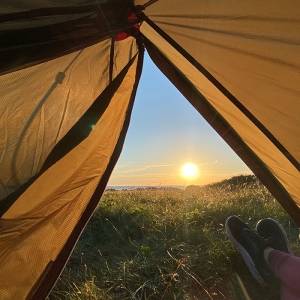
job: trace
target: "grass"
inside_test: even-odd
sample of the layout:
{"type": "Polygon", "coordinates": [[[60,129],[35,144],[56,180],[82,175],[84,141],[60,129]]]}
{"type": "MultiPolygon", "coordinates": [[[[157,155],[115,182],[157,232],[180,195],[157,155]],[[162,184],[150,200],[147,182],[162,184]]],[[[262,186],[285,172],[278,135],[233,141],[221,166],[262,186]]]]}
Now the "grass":
{"type": "Polygon", "coordinates": [[[106,191],[96,212],[88,225],[56,286],[50,295],[50,299],[203,299],[248,299],[276,299],[278,295],[278,288],[276,283],[267,291],[260,288],[251,278],[241,259],[227,239],[224,230],[224,222],[228,216],[234,214],[238,215],[253,227],[259,219],[266,217],[274,217],[282,223],[286,230],[293,249],[300,254],[297,228],[267,190],[252,177],[239,177],[202,188],[190,187],[185,190],[167,188],[126,191],[106,191]]]}

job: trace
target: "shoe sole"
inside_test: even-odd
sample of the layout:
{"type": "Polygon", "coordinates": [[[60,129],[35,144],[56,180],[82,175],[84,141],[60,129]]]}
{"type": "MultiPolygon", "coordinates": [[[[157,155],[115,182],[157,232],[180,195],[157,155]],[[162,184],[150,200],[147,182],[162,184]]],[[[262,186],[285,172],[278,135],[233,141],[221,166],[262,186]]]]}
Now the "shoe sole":
{"type": "MultiPolygon", "coordinates": [[[[285,242],[287,246],[288,252],[291,254],[293,254],[290,248],[288,238],[286,232],[281,224],[277,221],[271,218],[267,218],[270,220],[275,223],[276,223],[276,224],[279,228],[284,238],[285,242]]],[[[255,228],[258,233],[257,228],[259,223],[257,223],[256,226],[256,228],[255,228]]]]}
{"type": "Polygon", "coordinates": [[[266,285],[266,283],[258,271],[251,257],[245,248],[236,240],[232,234],[228,224],[228,220],[227,219],[225,223],[225,227],[226,233],[227,235],[238,251],[241,255],[252,276],[262,285],[266,285]]]}

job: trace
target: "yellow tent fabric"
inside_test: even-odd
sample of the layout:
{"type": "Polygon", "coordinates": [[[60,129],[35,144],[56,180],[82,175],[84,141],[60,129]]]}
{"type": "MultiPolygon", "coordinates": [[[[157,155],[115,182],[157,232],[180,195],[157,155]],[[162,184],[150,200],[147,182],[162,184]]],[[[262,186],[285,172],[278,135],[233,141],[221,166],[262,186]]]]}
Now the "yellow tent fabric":
{"type": "Polygon", "coordinates": [[[299,161],[300,157],[300,139],[291,139],[290,136],[299,137],[300,112],[299,91],[299,75],[300,59],[299,55],[300,39],[299,2],[293,0],[285,1],[281,0],[271,1],[245,1],[241,2],[236,0],[226,1],[202,1],[192,0],[182,1],[159,0],[145,10],[146,15],[188,52],[194,58],[199,62],[241,102],[253,114],[265,125],[291,154],[299,161]]]}
{"type": "Polygon", "coordinates": [[[166,57],[176,65],[181,71],[206,98],[229,123],[232,127],[242,138],[245,142],[255,153],[270,169],[275,176],[276,176],[289,192],[297,204],[300,205],[300,185],[299,187],[300,174],[296,167],[274,146],[270,140],[266,138],[260,130],[231,102],[202,74],[177,51],[149,26],[146,23],[141,26],[141,32],[147,37],[164,53],[166,57]]]}
{"type": "MultiPolygon", "coordinates": [[[[147,7],[145,13],[153,23],[155,28],[145,21],[141,27],[141,31],[161,52],[169,60],[178,68],[225,119],[289,193],[295,203],[300,207],[300,176],[299,169],[300,147],[300,116],[299,85],[300,39],[300,19],[294,8],[300,5],[294,1],[278,1],[274,2],[248,1],[241,3],[237,1],[198,1],[194,0],[176,1],[160,0],[147,7]],[[185,53],[180,52],[175,45],[169,42],[171,38],[185,53]],[[156,26],[164,33],[160,34],[157,30],[156,26]],[[234,99],[228,97],[227,90],[234,99]],[[198,62],[202,69],[199,71],[198,62]]],[[[145,1],[137,1],[138,5],[145,1]]]]}
{"type": "MultiPolygon", "coordinates": [[[[0,194],[0,201],[37,173],[53,148],[91,105],[93,102],[110,83],[109,73],[111,38],[97,44],[50,61],[0,76],[1,103],[0,108],[1,117],[0,122],[1,129],[0,136],[1,153],[0,194]]],[[[115,50],[113,78],[123,69],[128,62],[137,52],[136,44],[134,38],[129,38],[124,41],[114,43],[115,50]]]]}
{"type": "Polygon", "coordinates": [[[94,126],[89,136],[77,146],[40,176],[21,196],[8,210],[1,219],[0,248],[1,267],[0,272],[0,278],[6,279],[0,281],[0,299],[24,299],[47,266],[53,262],[63,247],[66,240],[79,220],[107,167],[122,130],[128,108],[135,79],[137,57],[135,60],[118,90],[112,98],[108,107],[101,118],[94,126]],[[30,264],[30,272],[20,272],[22,266],[30,264]],[[12,289],[12,282],[18,288],[12,289]]]}

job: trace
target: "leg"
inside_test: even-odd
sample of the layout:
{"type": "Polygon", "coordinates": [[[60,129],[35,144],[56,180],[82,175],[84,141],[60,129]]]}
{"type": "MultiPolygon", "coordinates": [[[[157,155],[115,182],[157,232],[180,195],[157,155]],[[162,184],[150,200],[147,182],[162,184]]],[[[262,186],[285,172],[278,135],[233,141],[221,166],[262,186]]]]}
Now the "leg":
{"type": "Polygon", "coordinates": [[[297,257],[291,254],[280,251],[274,249],[270,251],[271,248],[264,250],[269,252],[267,259],[270,268],[274,273],[280,280],[282,284],[281,290],[282,298],[284,300],[296,299],[300,299],[300,257],[297,257]]]}

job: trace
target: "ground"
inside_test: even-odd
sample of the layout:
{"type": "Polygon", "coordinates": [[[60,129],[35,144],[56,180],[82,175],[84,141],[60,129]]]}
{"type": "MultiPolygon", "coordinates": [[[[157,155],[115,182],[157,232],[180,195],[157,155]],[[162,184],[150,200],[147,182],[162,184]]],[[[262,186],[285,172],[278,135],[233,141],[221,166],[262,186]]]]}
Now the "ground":
{"type": "Polygon", "coordinates": [[[227,217],[234,214],[239,216],[253,227],[260,218],[272,217],[280,221],[285,228],[294,251],[300,255],[300,247],[297,228],[280,206],[263,186],[252,176],[234,178],[221,183],[203,187],[190,187],[184,190],[171,188],[145,189],[130,191],[105,191],[98,208],[82,236],[56,286],[50,295],[49,299],[205,299],[255,299],[272,300],[278,297],[278,286],[275,281],[269,289],[261,288],[253,281],[241,259],[228,240],[224,231],[224,223],[227,217]]]}

